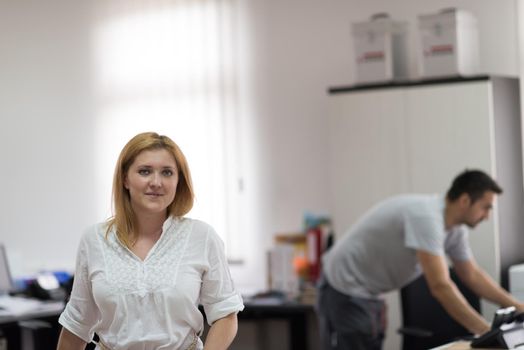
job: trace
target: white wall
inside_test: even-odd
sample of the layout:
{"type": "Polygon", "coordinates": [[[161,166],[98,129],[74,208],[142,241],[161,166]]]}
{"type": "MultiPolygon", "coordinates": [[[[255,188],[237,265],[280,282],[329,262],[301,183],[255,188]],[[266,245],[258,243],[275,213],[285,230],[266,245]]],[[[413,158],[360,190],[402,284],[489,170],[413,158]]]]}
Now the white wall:
{"type": "Polygon", "coordinates": [[[0,204],[0,241],[6,242],[15,273],[24,273],[44,267],[70,266],[75,256],[80,230],[96,219],[93,214],[93,167],[92,150],[94,142],[92,131],[93,123],[91,119],[89,59],[87,28],[88,10],[82,1],[72,2],[65,0],[54,0],[43,2],[36,0],[0,1],[0,121],[0,146],[2,197],[0,204]]]}

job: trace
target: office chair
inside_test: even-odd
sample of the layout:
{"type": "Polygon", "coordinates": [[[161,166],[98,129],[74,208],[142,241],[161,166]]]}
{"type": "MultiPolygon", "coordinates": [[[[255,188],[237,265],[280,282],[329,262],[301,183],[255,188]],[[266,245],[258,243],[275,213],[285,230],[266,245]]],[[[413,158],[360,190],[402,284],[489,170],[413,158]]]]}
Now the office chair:
{"type": "MultiPolygon", "coordinates": [[[[444,309],[431,294],[423,275],[401,289],[400,295],[401,299],[402,321],[403,326],[398,332],[403,335],[402,346],[402,350],[418,350],[431,348],[460,339],[466,338],[470,338],[472,334],[448,315],[444,309]]],[[[453,269],[450,269],[450,276],[466,299],[474,309],[480,312],[480,299],[459,280],[453,269]]]]}

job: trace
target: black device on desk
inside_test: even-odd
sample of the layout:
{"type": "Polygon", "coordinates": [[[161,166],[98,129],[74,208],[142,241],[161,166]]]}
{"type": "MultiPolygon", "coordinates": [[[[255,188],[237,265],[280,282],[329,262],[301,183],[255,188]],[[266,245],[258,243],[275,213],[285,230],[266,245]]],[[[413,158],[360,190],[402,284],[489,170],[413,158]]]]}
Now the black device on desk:
{"type": "Polygon", "coordinates": [[[28,285],[28,294],[32,297],[42,300],[46,300],[65,301],[66,297],[66,293],[65,289],[61,286],[57,278],[51,273],[41,273],[28,285]]]}
{"type": "Polygon", "coordinates": [[[492,323],[491,330],[487,332],[479,337],[474,339],[471,343],[471,348],[482,348],[511,349],[524,344],[524,314],[518,314],[515,307],[507,307],[509,308],[498,309],[492,323]]]}
{"type": "MultiPolygon", "coordinates": [[[[55,348],[58,340],[59,328],[57,320],[63,306],[56,303],[50,308],[41,308],[39,302],[32,299],[28,299],[18,296],[11,296],[17,292],[13,282],[7,257],[5,246],[0,243],[0,302],[4,307],[0,320],[0,333],[4,334],[0,338],[0,350],[2,347],[2,342],[7,343],[9,350],[15,350],[31,348],[34,349],[50,349],[55,348]]],[[[40,280],[48,290],[55,290],[56,283],[45,280],[40,280]]]]}

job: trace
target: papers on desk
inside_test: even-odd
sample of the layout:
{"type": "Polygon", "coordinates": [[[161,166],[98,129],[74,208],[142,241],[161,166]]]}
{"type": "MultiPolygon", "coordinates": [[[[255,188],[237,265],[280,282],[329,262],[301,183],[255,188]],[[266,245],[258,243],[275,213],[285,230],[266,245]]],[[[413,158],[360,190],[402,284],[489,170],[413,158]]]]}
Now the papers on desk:
{"type": "Polygon", "coordinates": [[[43,303],[39,300],[20,297],[10,296],[0,296],[0,316],[5,315],[23,315],[23,314],[38,310],[41,308],[43,303]]]}
{"type": "Polygon", "coordinates": [[[277,297],[258,297],[256,298],[245,300],[251,304],[256,305],[281,305],[286,301],[281,298],[277,297]]]}
{"type": "Polygon", "coordinates": [[[249,303],[255,305],[282,305],[282,304],[290,301],[290,300],[285,293],[276,291],[268,291],[264,292],[258,293],[248,298],[244,298],[244,302],[249,303]]]}

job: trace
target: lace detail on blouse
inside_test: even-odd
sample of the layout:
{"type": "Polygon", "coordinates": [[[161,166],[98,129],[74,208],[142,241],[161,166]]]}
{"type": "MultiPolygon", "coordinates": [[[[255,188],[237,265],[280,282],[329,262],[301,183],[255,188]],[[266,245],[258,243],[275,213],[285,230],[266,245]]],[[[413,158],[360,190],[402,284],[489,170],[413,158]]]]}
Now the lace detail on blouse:
{"type": "Polygon", "coordinates": [[[107,279],[111,292],[118,295],[135,293],[142,297],[149,293],[170,287],[174,284],[180,263],[191,229],[192,224],[191,220],[175,219],[164,230],[159,240],[153,247],[143,262],[128,249],[119,242],[115,233],[111,232],[105,244],[108,244],[110,249],[105,249],[105,260],[107,271],[107,279]]]}

